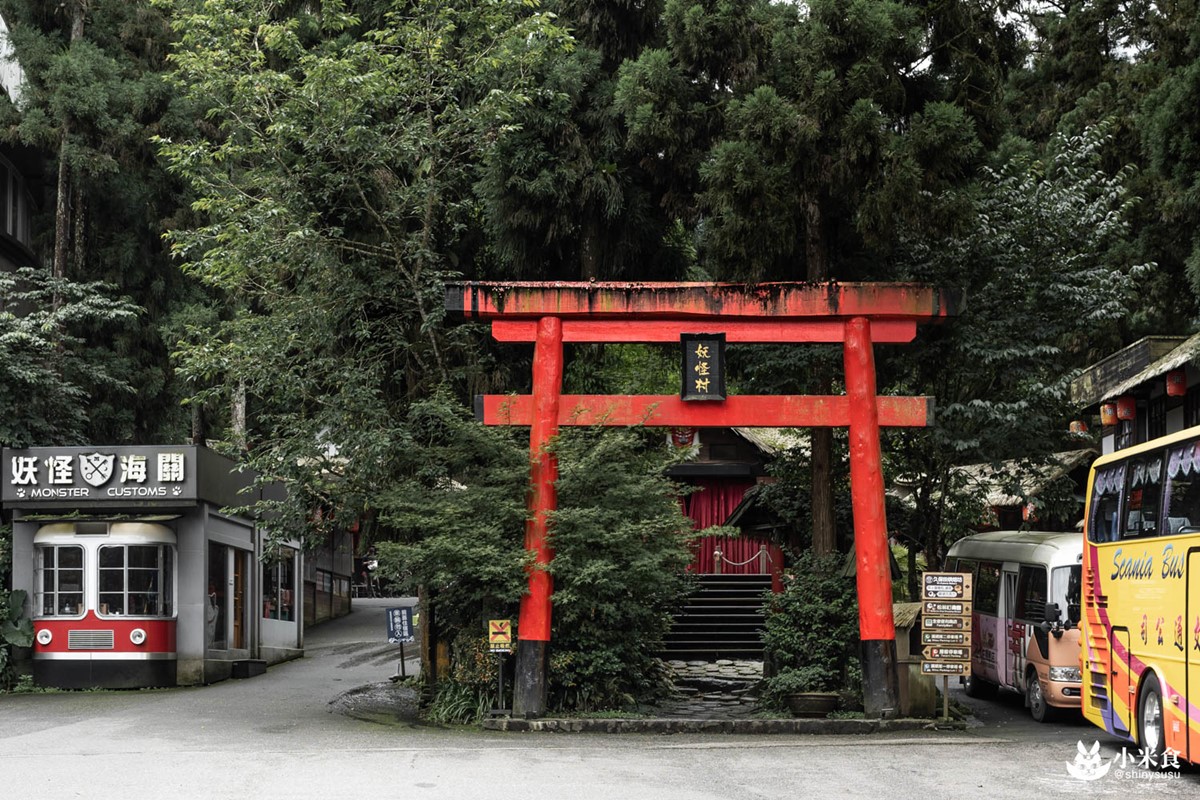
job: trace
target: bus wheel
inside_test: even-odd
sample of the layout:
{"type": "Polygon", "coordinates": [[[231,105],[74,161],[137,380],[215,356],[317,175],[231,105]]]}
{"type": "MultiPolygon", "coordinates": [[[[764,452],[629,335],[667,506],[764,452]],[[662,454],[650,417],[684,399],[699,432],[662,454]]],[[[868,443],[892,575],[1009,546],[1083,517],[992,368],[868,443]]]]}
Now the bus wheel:
{"type": "Polygon", "coordinates": [[[1031,669],[1026,676],[1026,685],[1025,698],[1032,718],[1039,723],[1046,722],[1050,714],[1050,710],[1045,698],[1041,685],[1035,670],[1031,669]]]}
{"type": "Polygon", "coordinates": [[[964,683],[964,692],[968,697],[977,698],[989,698],[995,695],[997,689],[996,685],[976,676],[969,672],[964,683]]]}
{"type": "Polygon", "coordinates": [[[1152,674],[1145,679],[1138,704],[1138,741],[1144,755],[1148,755],[1151,764],[1160,765],[1165,751],[1165,730],[1161,690],[1156,676],[1152,674]]]}

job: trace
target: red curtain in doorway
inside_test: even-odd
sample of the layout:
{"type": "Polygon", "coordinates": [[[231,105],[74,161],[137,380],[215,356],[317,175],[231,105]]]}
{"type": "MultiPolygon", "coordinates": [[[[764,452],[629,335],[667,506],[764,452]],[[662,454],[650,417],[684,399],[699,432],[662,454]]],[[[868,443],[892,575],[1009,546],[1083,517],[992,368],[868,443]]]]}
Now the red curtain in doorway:
{"type": "MultiPolygon", "coordinates": [[[[696,556],[691,567],[692,571],[702,574],[711,574],[716,572],[714,551],[719,548],[725,558],[720,571],[726,574],[778,574],[782,565],[782,552],[778,547],[759,537],[743,536],[734,538],[706,536],[696,542],[696,556]],[[769,560],[766,571],[762,569],[759,557],[761,545],[767,545],[769,560]]],[[[747,491],[755,485],[753,481],[719,480],[697,481],[700,488],[683,499],[683,511],[692,521],[696,530],[724,523],[741,502],[747,491]]]]}

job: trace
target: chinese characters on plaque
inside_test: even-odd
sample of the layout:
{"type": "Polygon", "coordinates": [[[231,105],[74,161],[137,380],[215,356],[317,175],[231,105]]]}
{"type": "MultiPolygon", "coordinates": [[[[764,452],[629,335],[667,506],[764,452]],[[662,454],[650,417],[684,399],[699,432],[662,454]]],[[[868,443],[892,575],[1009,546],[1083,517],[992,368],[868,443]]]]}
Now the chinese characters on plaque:
{"type": "Polygon", "coordinates": [[[680,335],[683,352],[681,399],[685,401],[717,401],[724,400],[726,396],[724,360],[725,334],[721,333],[691,334],[685,333],[680,335]]]}
{"type": "Polygon", "coordinates": [[[116,501],[132,499],[189,499],[195,497],[194,448],[115,447],[100,449],[61,447],[5,451],[3,462],[3,500],[14,503],[49,501],[116,501]]]}

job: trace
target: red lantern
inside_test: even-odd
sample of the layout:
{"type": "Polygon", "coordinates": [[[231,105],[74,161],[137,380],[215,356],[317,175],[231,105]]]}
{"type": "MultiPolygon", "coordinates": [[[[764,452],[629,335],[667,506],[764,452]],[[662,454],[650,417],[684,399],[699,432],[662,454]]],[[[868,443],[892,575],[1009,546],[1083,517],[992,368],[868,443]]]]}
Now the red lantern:
{"type": "Polygon", "coordinates": [[[1105,403],[1100,405],[1100,415],[1102,425],[1108,427],[1115,426],[1118,420],[1116,404],[1112,403],[1105,403]]]}
{"type": "Polygon", "coordinates": [[[1168,396],[1177,397],[1184,396],[1187,390],[1186,373],[1185,369],[1180,368],[1166,372],[1166,392],[1168,396]]]}
{"type": "Polygon", "coordinates": [[[1085,433],[1089,430],[1086,422],[1079,420],[1074,420],[1069,423],[1069,430],[1073,433],[1085,433]]]}
{"type": "Polygon", "coordinates": [[[1136,417],[1136,401],[1134,397],[1126,395],[1117,399],[1117,406],[1116,411],[1117,419],[1123,421],[1133,421],[1136,417]]]}

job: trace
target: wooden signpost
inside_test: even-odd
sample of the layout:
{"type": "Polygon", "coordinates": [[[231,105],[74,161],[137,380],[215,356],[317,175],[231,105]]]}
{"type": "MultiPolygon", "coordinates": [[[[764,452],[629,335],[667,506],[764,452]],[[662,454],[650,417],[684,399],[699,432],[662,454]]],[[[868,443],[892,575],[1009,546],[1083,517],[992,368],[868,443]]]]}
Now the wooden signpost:
{"type": "Polygon", "coordinates": [[[921,642],[923,646],[921,669],[922,675],[942,675],[943,719],[949,721],[948,682],[950,675],[966,675],[970,673],[971,650],[971,618],[973,590],[971,573],[922,572],[922,611],[921,642]]]}

